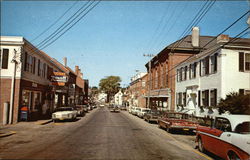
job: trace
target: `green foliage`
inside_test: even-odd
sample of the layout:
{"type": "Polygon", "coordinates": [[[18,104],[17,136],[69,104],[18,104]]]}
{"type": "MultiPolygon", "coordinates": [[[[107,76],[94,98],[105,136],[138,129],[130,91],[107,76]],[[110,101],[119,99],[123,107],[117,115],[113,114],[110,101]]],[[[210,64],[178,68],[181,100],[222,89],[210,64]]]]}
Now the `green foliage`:
{"type": "Polygon", "coordinates": [[[110,100],[110,96],[111,97],[118,92],[121,87],[120,86],[121,78],[118,76],[110,76],[106,77],[100,80],[99,84],[100,90],[105,92],[108,96],[108,101],[110,100]]]}
{"type": "Polygon", "coordinates": [[[220,103],[218,105],[220,114],[221,113],[225,113],[223,112],[228,111],[232,114],[250,114],[250,95],[242,95],[235,92],[231,92],[233,93],[228,94],[225,99],[221,99],[220,103]]]}
{"type": "Polygon", "coordinates": [[[91,88],[91,91],[92,95],[96,95],[100,92],[99,91],[98,87],[94,86],[91,88]]]}

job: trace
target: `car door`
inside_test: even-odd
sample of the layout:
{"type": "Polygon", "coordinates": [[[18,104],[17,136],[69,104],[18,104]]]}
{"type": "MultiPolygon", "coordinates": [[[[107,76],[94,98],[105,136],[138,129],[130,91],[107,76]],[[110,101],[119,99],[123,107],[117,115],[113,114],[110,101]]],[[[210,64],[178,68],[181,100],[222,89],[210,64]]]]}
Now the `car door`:
{"type": "Polygon", "coordinates": [[[231,127],[230,123],[226,118],[218,117],[215,119],[214,126],[211,128],[210,133],[211,135],[209,140],[206,142],[208,143],[207,148],[210,152],[212,152],[217,155],[223,157],[224,157],[226,150],[228,147],[228,143],[232,142],[231,141],[231,135],[230,137],[231,127]]]}

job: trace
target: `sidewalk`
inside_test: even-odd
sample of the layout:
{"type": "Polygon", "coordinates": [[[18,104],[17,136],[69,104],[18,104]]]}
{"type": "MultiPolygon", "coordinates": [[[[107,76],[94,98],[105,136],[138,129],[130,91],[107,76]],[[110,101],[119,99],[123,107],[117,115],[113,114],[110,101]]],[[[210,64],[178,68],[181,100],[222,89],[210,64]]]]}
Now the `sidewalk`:
{"type": "Polygon", "coordinates": [[[36,127],[40,125],[45,125],[53,121],[51,120],[53,119],[48,119],[46,120],[31,121],[27,122],[19,122],[15,124],[7,125],[0,125],[0,138],[6,137],[16,134],[21,131],[25,130],[29,130],[34,128],[38,128],[36,127]]]}

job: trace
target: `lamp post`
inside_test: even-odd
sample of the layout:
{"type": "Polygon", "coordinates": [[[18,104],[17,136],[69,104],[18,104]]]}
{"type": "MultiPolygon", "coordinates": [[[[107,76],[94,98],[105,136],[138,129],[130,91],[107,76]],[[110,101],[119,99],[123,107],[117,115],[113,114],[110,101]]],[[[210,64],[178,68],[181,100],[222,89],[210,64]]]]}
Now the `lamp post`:
{"type": "MultiPolygon", "coordinates": [[[[149,76],[148,91],[148,95],[147,104],[147,108],[150,108],[150,96],[151,82],[152,84],[151,79],[151,60],[150,58],[149,64],[149,76]]],[[[154,55],[152,54],[143,54],[144,57],[151,57],[149,58],[154,57],[154,55]]]]}

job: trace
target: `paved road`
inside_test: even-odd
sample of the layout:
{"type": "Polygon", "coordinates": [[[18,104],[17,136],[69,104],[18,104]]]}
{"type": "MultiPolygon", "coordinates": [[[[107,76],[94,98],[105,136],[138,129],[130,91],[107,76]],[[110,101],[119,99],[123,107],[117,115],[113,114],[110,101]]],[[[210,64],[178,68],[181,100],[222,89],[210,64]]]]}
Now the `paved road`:
{"type": "Polygon", "coordinates": [[[78,121],[74,122],[60,123],[53,124],[55,123],[48,124],[42,127],[24,131],[18,134],[8,138],[0,142],[0,159],[50,159],[103,159],[144,159],[153,160],[157,159],[172,160],[200,160],[210,159],[205,155],[201,154],[190,146],[164,131],[159,129],[153,125],[151,125],[138,118],[131,115],[126,112],[112,113],[106,108],[98,108],[78,121]]]}

